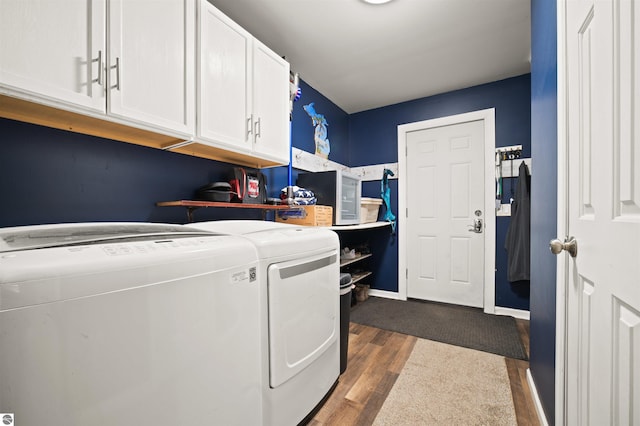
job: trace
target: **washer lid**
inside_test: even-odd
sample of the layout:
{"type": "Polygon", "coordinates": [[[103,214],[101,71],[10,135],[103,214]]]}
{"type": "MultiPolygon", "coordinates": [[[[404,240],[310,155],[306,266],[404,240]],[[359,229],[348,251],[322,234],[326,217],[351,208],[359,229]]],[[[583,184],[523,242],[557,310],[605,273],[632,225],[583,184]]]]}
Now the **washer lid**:
{"type": "Polygon", "coordinates": [[[299,226],[277,222],[261,220],[221,220],[217,221],[212,221],[198,222],[190,224],[191,227],[213,232],[232,235],[245,235],[258,232],[281,229],[288,229],[299,226]]]}
{"type": "Polygon", "coordinates": [[[336,233],[326,228],[295,225],[276,222],[249,220],[224,220],[220,221],[201,222],[190,224],[189,226],[207,231],[231,235],[241,235],[254,243],[261,259],[270,259],[294,255],[302,256],[306,253],[311,253],[321,250],[339,249],[339,241],[336,233]]]}
{"type": "Polygon", "coordinates": [[[164,236],[175,238],[200,235],[213,235],[210,232],[181,225],[144,223],[111,222],[103,223],[82,223],[62,224],[40,225],[0,228],[0,253],[24,250],[68,246],[126,239],[130,240],[138,238],[160,237],[164,236]]]}

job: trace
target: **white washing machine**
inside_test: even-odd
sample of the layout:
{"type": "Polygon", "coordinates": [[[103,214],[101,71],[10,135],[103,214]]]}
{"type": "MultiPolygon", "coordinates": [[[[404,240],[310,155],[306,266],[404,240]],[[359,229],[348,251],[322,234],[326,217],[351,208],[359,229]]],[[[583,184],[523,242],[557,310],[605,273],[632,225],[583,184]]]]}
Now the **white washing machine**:
{"type": "Polygon", "coordinates": [[[242,237],[211,234],[181,226],[146,224],[108,224],[104,223],[0,228],[0,413],[14,413],[16,426],[58,425],[97,426],[106,425],[257,425],[262,423],[263,388],[262,325],[262,290],[256,272],[258,261],[255,245],[242,237]]]}
{"type": "Polygon", "coordinates": [[[263,421],[264,425],[283,426],[299,424],[330,393],[338,379],[340,367],[339,346],[339,242],[337,234],[331,230],[263,221],[238,220],[193,223],[188,226],[214,232],[241,235],[254,244],[257,250],[259,259],[258,277],[262,284],[261,322],[262,344],[263,421]]]}

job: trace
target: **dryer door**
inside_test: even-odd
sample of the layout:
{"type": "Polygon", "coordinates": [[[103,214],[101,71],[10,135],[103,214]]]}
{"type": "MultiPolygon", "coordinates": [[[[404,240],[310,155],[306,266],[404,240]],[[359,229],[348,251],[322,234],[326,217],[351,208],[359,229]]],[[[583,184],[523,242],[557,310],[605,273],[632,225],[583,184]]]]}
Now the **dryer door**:
{"type": "Polygon", "coordinates": [[[270,265],[268,272],[270,378],[270,387],[275,388],[287,381],[316,360],[337,340],[339,331],[339,265],[337,253],[334,249],[330,252],[270,265]]]}

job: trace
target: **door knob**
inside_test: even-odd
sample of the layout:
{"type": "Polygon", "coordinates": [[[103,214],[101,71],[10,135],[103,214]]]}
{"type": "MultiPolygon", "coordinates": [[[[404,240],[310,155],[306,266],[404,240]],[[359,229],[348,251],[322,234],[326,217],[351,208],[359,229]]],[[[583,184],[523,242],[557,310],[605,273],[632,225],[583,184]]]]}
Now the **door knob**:
{"type": "Polygon", "coordinates": [[[556,255],[560,253],[564,250],[568,252],[570,256],[575,258],[577,255],[577,242],[574,237],[567,237],[564,242],[563,242],[558,239],[551,240],[549,244],[551,252],[556,255]]]}
{"type": "Polygon", "coordinates": [[[476,218],[474,219],[474,223],[473,225],[469,225],[469,232],[482,233],[483,228],[483,224],[482,219],[478,218],[476,218]]]}

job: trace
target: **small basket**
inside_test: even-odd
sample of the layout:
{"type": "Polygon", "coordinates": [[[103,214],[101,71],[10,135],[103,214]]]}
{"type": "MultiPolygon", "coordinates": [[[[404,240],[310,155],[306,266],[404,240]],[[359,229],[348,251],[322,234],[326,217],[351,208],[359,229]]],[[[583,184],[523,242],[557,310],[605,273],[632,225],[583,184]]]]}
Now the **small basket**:
{"type": "Polygon", "coordinates": [[[369,223],[376,222],[378,218],[379,209],[382,204],[382,199],[361,197],[361,223],[369,223]]]}

